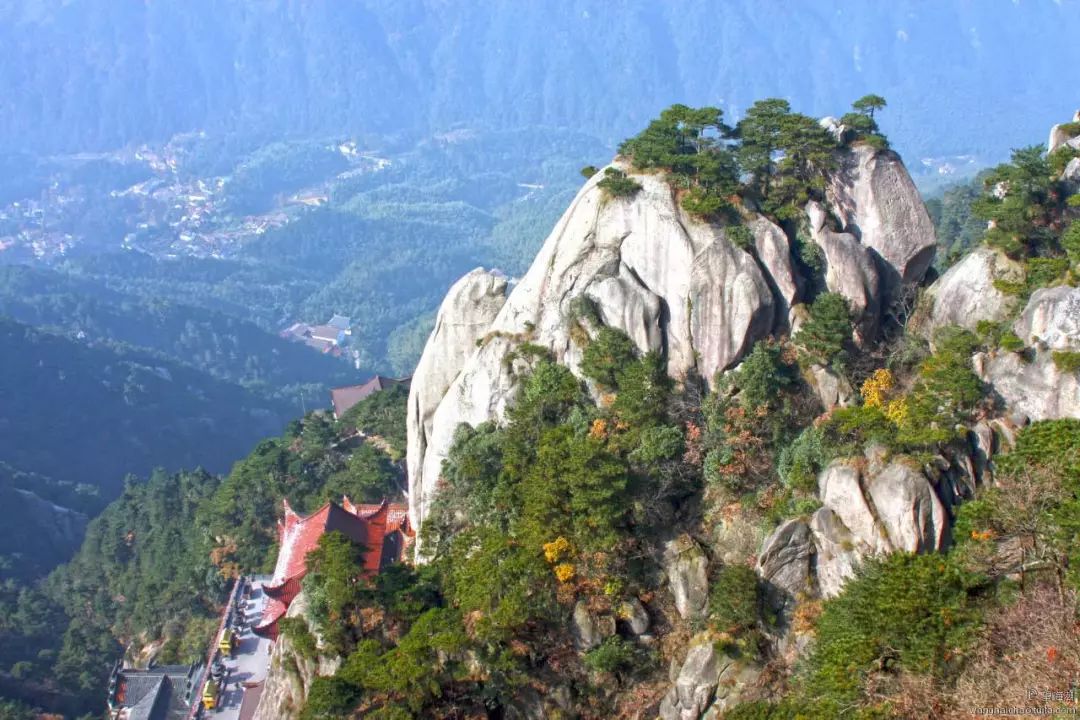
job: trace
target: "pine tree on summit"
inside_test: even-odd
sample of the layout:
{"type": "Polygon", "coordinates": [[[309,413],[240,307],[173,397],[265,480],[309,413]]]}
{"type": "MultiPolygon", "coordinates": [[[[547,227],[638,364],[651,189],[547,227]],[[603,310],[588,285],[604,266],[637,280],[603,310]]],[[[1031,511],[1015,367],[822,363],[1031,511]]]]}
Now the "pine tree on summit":
{"type": "Polygon", "coordinates": [[[852,107],[857,112],[866,115],[873,120],[875,111],[880,110],[886,107],[887,103],[884,97],[874,94],[868,94],[853,102],[852,107]]]}
{"type": "Polygon", "coordinates": [[[782,143],[782,121],[791,112],[789,104],[786,100],[775,98],[756,101],[736,126],[736,135],[741,141],[737,154],[742,171],[751,176],[751,186],[760,192],[762,198],[768,197],[771,178],[775,171],[775,156],[782,143]]]}

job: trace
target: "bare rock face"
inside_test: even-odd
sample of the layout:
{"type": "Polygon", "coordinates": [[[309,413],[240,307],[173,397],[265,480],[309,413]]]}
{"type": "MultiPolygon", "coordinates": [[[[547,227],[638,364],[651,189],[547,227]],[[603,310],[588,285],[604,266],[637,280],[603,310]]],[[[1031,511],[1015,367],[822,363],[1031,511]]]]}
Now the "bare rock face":
{"type": "MultiPolygon", "coordinates": [[[[1080,157],[1076,157],[1069,161],[1064,170],[1061,179],[1070,184],[1073,188],[1080,187],[1080,157]]],[[[1073,192],[1077,192],[1074,188],[1073,192]]]]}
{"type": "Polygon", "coordinates": [[[546,348],[556,360],[575,370],[581,353],[573,338],[575,303],[584,296],[593,302],[603,323],[626,332],[642,352],[664,351],[671,376],[679,378],[695,371],[707,379],[738,362],[755,341],[768,335],[773,325],[774,297],[763,271],[751,255],[729,243],[721,226],[701,222],[685,214],[663,176],[631,175],[643,188],[631,198],[610,198],[597,186],[602,172],[585,184],[544,244],[533,264],[483,332],[472,330],[459,340],[432,335],[424,356],[466,358],[457,373],[452,362],[431,382],[416,377],[412,383],[418,398],[436,398],[448,377],[451,381],[434,407],[429,399],[409,409],[415,437],[409,448],[410,508],[417,526],[425,518],[436,490],[441,467],[459,425],[502,419],[514,398],[520,376],[529,368],[504,361],[518,345],[527,342],[546,348]],[[468,350],[444,351],[436,346],[445,343],[468,345],[468,350]],[[477,349],[475,337],[485,338],[477,349]]]}
{"type": "Polygon", "coordinates": [[[991,385],[995,393],[1003,399],[1010,410],[1034,421],[1067,418],[1080,418],[1080,374],[1063,372],[1054,362],[1050,351],[1042,350],[1035,353],[1034,357],[1028,360],[1015,353],[1001,352],[990,355],[983,353],[976,354],[973,360],[975,371],[983,380],[991,385]]]}
{"type": "Polygon", "coordinates": [[[999,446],[998,437],[990,423],[985,420],[981,420],[972,427],[970,435],[973,450],[972,457],[972,470],[977,482],[984,485],[990,485],[993,481],[993,456],[1000,450],[999,446]]]}
{"type": "Polygon", "coordinates": [[[723,656],[716,650],[715,645],[709,638],[699,638],[690,647],[673,686],[665,696],[660,706],[659,717],[663,720],[698,720],[710,705],[716,690],[721,669],[731,662],[730,658],[723,656]]]}
{"type": "Polygon", "coordinates": [[[912,463],[903,459],[896,459],[879,472],[867,479],[868,494],[893,548],[909,552],[928,552],[940,549],[943,545],[947,528],[947,517],[943,505],[924,474],[912,463]]]}
{"type": "Polygon", "coordinates": [[[888,458],[883,448],[870,447],[865,457],[834,460],[818,477],[821,506],[808,517],[791,518],[776,528],[760,547],[757,571],[764,584],[766,604],[777,615],[776,633],[771,637],[776,653],[792,661],[808,647],[810,637],[793,622],[798,604],[805,600],[835,597],[866,559],[898,550],[925,552],[941,549],[946,542],[947,512],[930,480],[909,457],[888,458]]]}
{"type": "Polygon", "coordinates": [[[713,703],[702,717],[702,720],[720,720],[727,711],[744,702],[760,699],[761,691],[759,680],[762,674],[762,668],[754,664],[732,659],[724,656],[721,662],[722,668],[718,680],[713,703]]]}
{"type": "Polygon", "coordinates": [[[661,351],[663,346],[663,332],[661,326],[662,300],[642,284],[625,264],[620,263],[619,275],[607,277],[591,284],[585,293],[596,305],[602,321],[606,326],[627,328],[629,336],[638,348],[654,351],[661,351]]]}
{"type": "Polygon", "coordinates": [[[893,152],[877,150],[867,145],[856,145],[844,158],[841,170],[830,177],[827,194],[828,201],[842,220],[845,231],[855,234],[861,243],[883,260],[883,290],[888,294],[893,293],[899,283],[912,283],[922,280],[934,257],[936,248],[936,233],[921,197],[898,155],[893,152]]]}
{"type": "Polygon", "coordinates": [[[1080,287],[1060,286],[1040,289],[1034,292],[1020,317],[1014,325],[1014,332],[1028,345],[1044,344],[1052,350],[1065,350],[1076,351],[1080,350],[1080,287]]]}
{"type": "Polygon", "coordinates": [[[1026,357],[1012,352],[979,353],[972,359],[975,371],[1006,404],[1009,409],[1033,421],[1064,418],[1080,418],[1080,373],[1062,371],[1053,359],[1053,351],[1080,351],[1080,288],[1061,286],[1036,290],[1012,329],[1032,349],[1026,357]]]}
{"type": "Polygon", "coordinates": [[[755,238],[755,249],[759,261],[766,271],[766,279],[770,281],[776,300],[776,317],[786,319],[792,306],[796,304],[800,294],[801,279],[795,268],[789,240],[781,228],[766,218],[758,217],[748,224],[755,238]]]}
{"type": "MultiPolygon", "coordinates": [[[[1067,132],[1063,124],[1056,124],[1051,128],[1047,145],[1048,153],[1052,153],[1061,147],[1067,145],[1074,147],[1080,146],[1080,137],[1074,137],[1067,132]]],[[[1080,122],[1080,109],[1075,114],[1072,122],[1080,122]]]]}
{"type": "Polygon", "coordinates": [[[809,527],[803,518],[794,518],[783,523],[765,540],[758,557],[758,574],[765,582],[767,603],[782,617],[787,615],[797,596],[811,589],[812,565],[815,549],[809,527]]]}
{"type": "Polygon", "coordinates": [[[994,280],[1018,281],[1023,279],[1023,268],[1001,252],[987,247],[981,247],[970,253],[946,271],[927,291],[933,300],[930,318],[931,326],[958,325],[974,331],[980,321],[1001,321],[1009,317],[1016,305],[1017,299],[994,288],[994,280]]]}
{"type": "Polygon", "coordinates": [[[746,253],[725,240],[717,239],[695,258],[691,269],[689,301],[690,313],[690,340],[698,355],[698,370],[705,379],[711,381],[717,371],[727,369],[752,348],[753,342],[768,335],[773,325],[772,293],[753,259],[746,253]]]}
{"type": "Polygon", "coordinates": [[[877,332],[880,308],[880,284],[878,272],[873,258],[868,250],[852,234],[832,231],[828,226],[828,218],[824,209],[818,203],[811,201],[806,208],[810,223],[811,237],[824,253],[826,268],[826,285],[830,291],[841,294],[847,301],[854,317],[859,319],[856,334],[865,340],[872,339],[877,332]]]}
{"type": "Polygon", "coordinates": [[[595,615],[590,612],[585,602],[579,600],[574,607],[572,615],[572,632],[576,647],[581,651],[587,651],[600,645],[604,639],[615,634],[616,628],[615,618],[612,614],[595,615]]]}
{"type": "MultiPolygon", "coordinates": [[[[469,357],[476,352],[476,343],[483,335],[505,301],[507,279],[503,276],[478,268],[464,276],[452,286],[439,309],[434,327],[413,376],[408,400],[407,427],[409,492],[411,497],[423,497],[421,466],[431,432],[433,416],[438,405],[469,357]]],[[[409,518],[416,528],[419,520],[417,516],[409,518]]],[[[420,509],[417,504],[411,511],[420,509]]]]}
{"type": "Polygon", "coordinates": [[[815,574],[820,593],[825,597],[831,597],[838,594],[847,580],[853,577],[859,564],[866,555],[865,547],[857,542],[855,538],[830,507],[822,507],[813,513],[809,524],[816,550],[816,559],[815,574]]]}
{"type": "Polygon", "coordinates": [[[837,143],[842,143],[849,134],[849,129],[836,118],[832,116],[827,116],[819,119],[819,125],[830,134],[837,143]]]}
{"type": "Polygon", "coordinates": [[[1069,137],[1060,124],[1055,124],[1050,131],[1047,147],[1048,153],[1052,153],[1065,144],[1069,137]]]}
{"type": "Polygon", "coordinates": [[[692,639],[684,661],[678,670],[672,686],[661,702],[659,716],[661,720],[716,720],[737,704],[757,698],[759,680],[762,670],[755,664],[734,658],[717,650],[713,639],[707,635],[700,635],[692,639]]]}
{"type": "Polygon", "coordinates": [[[870,448],[866,458],[834,460],[819,476],[819,495],[823,505],[808,518],[794,518],[780,525],[764,542],[759,554],[758,573],[766,583],[767,597],[773,609],[785,617],[799,595],[830,597],[835,596],[865,558],[895,551],[928,552],[940,549],[945,545],[948,519],[945,508],[927,477],[911,459],[901,456],[887,460],[877,448],[870,448]]]}
{"type": "Polygon", "coordinates": [[[869,553],[891,552],[894,548],[887,534],[883,532],[871,501],[865,494],[863,486],[863,474],[854,463],[837,460],[830,464],[819,476],[819,494],[824,507],[832,511],[836,518],[851,534],[855,541],[869,553]]]}
{"type": "Polygon", "coordinates": [[[756,555],[765,537],[759,523],[752,519],[747,514],[741,513],[723,514],[714,527],[709,543],[718,561],[725,565],[743,563],[747,557],[756,555]]]}
{"type": "Polygon", "coordinates": [[[642,635],[647,632],[651,624],[651,620],[647,610],[641,601],[638,598],[634,597],[629,600],[622,602],[618,609],[618,616],[620,620],[624,622],[631,632],[635,635],[642,635]]]}
{"type": "Polygon", "coordinates": [[[666,544],[664,549],[663,564],[675,602],[677,610],[684,619],[691,619],[705,617],[708,600],[708,581],[707,572],[708,560],[703,550],[692,538],[685,534],[677,537],[666,544]]]}
{"type": "Polygon", "coordinates": [[[939,549],[943,546],[947,524],[945,509],[928,479],[914,462],[903,456],[894,458],[886,464],[874,454],[875,448],[870,448],[866,464],[837,459],[822,472],[819,483],[822,502],[850,532],[856,545],[872,554],[902,550],[910,552],[927,552],[939,549]]]}
{"type": "MultiPolygon", "coordinates": [[[[670,373],[677,378],[695,370],[708,380],[718,371],[733,366],[756,340],[768,334],[772,325],[772,294],[761,270],[748,253],[736,247],[727,240],[723,228],[698,221],[684,213],[664,180],[655,176],[635,176],[644,188],[629,204],[633,214],[619,228],[624,239],[619,248],[621,260],[634,275],[661,300],[665,312],[666,342],[670,373]]],[[[601,216],[596,233],[603,233],[601,216]]]]}
{"type": "MultiPolygon", "coordinates": [[[[431,417],[431,429],[419,474],[410,477],[410,487],[417,487],[420,492],[409,492],[410,517],[415,516],[421,524],[426,517],[437,492],[443,463],[453,443],[455,433],[461,424],[467,424],[474,427],[493,418],[503,417],[516,392],[517,380],[514,366],[508,366],[502,361],[515,345],[509,338],[497,335],[489,337],[466,364],[466,368],[457,376],[431,417]]],[[[410,457],[410,467],[414,461],[410,457]]]]}
{"type": "Polygon", "coordinates": [[[845,407],[850,405],[854,396],[854,392],[847,380],[833,372],[830,368],[815,364],[810,368],[808,378],[809,384],[814,391],[822,405],[827,410],[838,406],[845,407]]]}
{"type": "MultiPolygon", "coordinates": [[[[659,351],[666,359],[668,372],[675,380],[698,374],[707,381],[738,363],[757,341],[797,323],[800,282],[786,236],[778,226],[756,215],[746,221],[755,241],[752,253],[730,242],[724,226],[688,216],[662,174],[635,174],[624,161],[613,164],[642,186],[632,197],[609,197],[598,185],[605,174],[598,173],[587,181],[546,240],[529,270],[499,308],[497,287],[478,277],[465,284],[479,283],[485,309],[466,317],[468,329],[433,333],[413,383],[415,398],[410,399],[410,513],[418,527],[429,512],[445,458],[459,426],[503,419],[529,363],[513,358],[515,349],[526,342],[541,347],[576,373],[582,352],[577,315],[582,297],[590,300],[603,324],[624,331],[642,352],[659,351]],[[498,311],[484,330],[479,327],[497,306],[498,311]]],[[[844,295],[861,318],[856,339],[871,339],[878,327],[883,272],[911,282],[921,278],[933,255],[934,233],[914,187],[896,155],[854,148],[830,186],[830,202],[839,209],[845,233],[828,228],[824,208],[809,206],[815,240],[824,250],[829,288],[844,295]]],[[[447,317],[463,312],[460,300],[448,298],[447,317]]]]}

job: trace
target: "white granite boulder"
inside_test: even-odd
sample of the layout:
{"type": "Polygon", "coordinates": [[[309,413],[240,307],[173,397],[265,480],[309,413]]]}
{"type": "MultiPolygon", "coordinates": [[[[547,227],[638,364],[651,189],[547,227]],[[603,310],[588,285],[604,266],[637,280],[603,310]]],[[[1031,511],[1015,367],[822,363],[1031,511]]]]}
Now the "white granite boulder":
{"type": "Polygon", "coordinates": [[[802,280],[796,269],[793,259],[790,242],[781,228],[766,218],[759,216],[747,224],[754,236],[757,258],[765,272],[765,278],[773,288],[776,299],[776,316],[786,320],[791,307],[795,305],[799,298],[802,280]]]}
{"type": "Polygon", "coordinates": [[[690,311],[690,337],[697,354],[697,370],[709,382],[717,372],[728,369],[750,350],[756,340],[768,336],[773,326],[773,295],[758,266],[746,252],[737,248],[725,239],[717,239],[696,257],[690,271],[691,284],[687,300],[690,311]]]}
{"type": "Polygon", "coordinates": [[[1080,374],[1073,372],[1065,372],[1054,362],[1051,351],[1037,351],[1030,359],[1013,352],[979,353],[972,359],[975,371],[1005,403],[1008,410],[1034,421],[1067,418],[1080,418],[1080,374]]]}
{"type": "Polygon", "coordinates": [[[1023,280],[1023,268],[1000,251],[985,247],[980,247],[965,256],[942,275],[927,291],[932,300],[930,315],[931,328],[949,325],[958,325],[974,331],[980,321],[999,322],[1008,318],[1017,305],[1017,297],[1002,292],[993,285],[995,280],[1015,282],[1023,280]]]}
{"type": "Polygon", "coordinates": [[[660,720],[698,720],[712,702],[716,690],[723,660],[731,661],[717,650],[713,641],[708,638],[699,638],[689,649],[674,684],[662,700],[659,713],[660,720]]]}
{"type": "Polygon", "coordinates": [[[879,150],[864,144],[858,144],[843,156],[840,170],[830,175],[827,191],[829,205],[841,220],[843,231],[855,234],[861,244],[874,252],[882,261],[882,290],[886,295],[893,294],[900,283],[915,283],[921,281],[933,260],[936,249],[936,232],[920,195],[898,155],[890,150],[879,150]]]}
{"type": "Polygon", "coordinates": [[[1015,333],[1028,345],[1042,344],[1052,350],[1080,351],[1080,287],[1059,286],[1036,290],[1014,326],[1015,333]]]}
{"type": "Polygon", "coordinates": [[[825,280],[828,289],[843,296],[857,322],[856,335],[864,340],[871,340],[877,332],[880,310],[880,283],[875,261],[867,249],[851,234],[830,230],[826,212],[818,203],[811,201],[806,207],[812,239],[823,252],[826,267],[825,280]]]}
{"type": "Polygon", "coordinates": [[[699,544],[687,535],[683,534],[665,544],[663,556],[663,565],[678,612],[685,619],[703,618],[707,610],[709,585],[707,572],[708,560],[699,544]]]}
{"type": "MultiPolygon", "coordinates": [[[[412,378],[407,408],[407,459],[410,496],[419,498],[424,495],[422,465],[431,432],[434,413],[449,387],[471,355],[476,352],[476,344],[486,331],[506,299],[507,279],[502,275],[477,268],[464,276],[452,286],[440,306],[434,327],[412,378]]],[[[419,505],[409,508],[415,514],[409,519],[418,527],[419,505]]]]}

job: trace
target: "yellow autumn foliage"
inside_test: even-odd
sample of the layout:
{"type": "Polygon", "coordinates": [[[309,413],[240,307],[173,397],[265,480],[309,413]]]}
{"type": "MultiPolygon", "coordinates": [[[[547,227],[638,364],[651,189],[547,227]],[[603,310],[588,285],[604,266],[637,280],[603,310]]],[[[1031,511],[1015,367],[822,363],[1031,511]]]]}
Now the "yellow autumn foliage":
{"type": "Polygon", "coordinates": [[[606,438],[608,433],[607,421],[602,418],[596,418],[592,423],[589,432],[590,439],[601,440],[606,438]]]}
{"type": "Polygon", "coordinates": [[[575,569],[573,565],[569,563],[560,563],[554,567],[554,573],[558,581],[564,583],[573,578],[575,574],[575,569]]]}
{"type": "Polygon", "coordinates": [[[564,537],[561,536],[550,542],[542,545],[545,557],[549,564],[555,563],[572,553],[572,544],[564,537]]]}
{"type": "Polygon", "coordinates": [[[866,407],[883,408],[889,392],[895,384],[895,380],[892,374],[888,369],[880,368],[873,373],[870,377],[866,379],[861,387],[860,392],[866,407]]]}
{"type": "Polygon", "coordinates": [[[885,409],[885,416],[892,422],[897,425],[903,425],[907,421],[909,413],[907,398],[901,397],[889,401],[885,409]]]}

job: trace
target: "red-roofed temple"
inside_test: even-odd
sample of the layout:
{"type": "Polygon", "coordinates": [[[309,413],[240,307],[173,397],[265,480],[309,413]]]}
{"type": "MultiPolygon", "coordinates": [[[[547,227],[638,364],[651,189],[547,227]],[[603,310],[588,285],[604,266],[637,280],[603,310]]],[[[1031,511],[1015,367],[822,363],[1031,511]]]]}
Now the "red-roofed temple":
{"type": "Polygon", "coordinates": [[[272,580],[263,586],[267,599],[262,618],[253,631],[262,636],[276,639],[278,630],[277,624],[301,589],[301,582],[307,571],[306,560],[308,553],[317,548],[320,539],[325,532],[339,531],[364,547],[364,574],[375,575],[384,567],[402,560],[406,548],[415,534],[409,523],[407,507],[401,504],[392,504],[384,500],[381,504],[354,504],[345,496],[341,505],[329,502],[307,517],[301,517],[284,501],[284,517],[278,522],[279,552],[272,580]]]}

